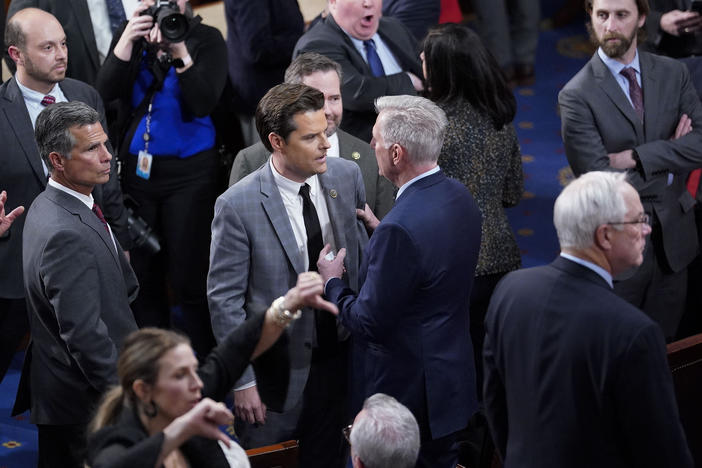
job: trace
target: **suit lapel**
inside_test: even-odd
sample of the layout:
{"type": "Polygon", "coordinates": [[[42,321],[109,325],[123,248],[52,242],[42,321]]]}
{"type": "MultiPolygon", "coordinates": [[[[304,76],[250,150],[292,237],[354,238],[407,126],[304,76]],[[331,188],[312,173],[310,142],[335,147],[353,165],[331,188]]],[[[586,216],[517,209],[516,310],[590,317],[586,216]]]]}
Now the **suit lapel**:
{"type": "Polygon", "coordinates": [[[78,217],[82,223],[86,225],[96,232],[113,258],[118,269],[122,271],[121,265],[115,249],[115,243],[110,236],[102,223],[92,211],[84,204],[79,200],[73,196],[66,193],[51,186],[47,186],[46,190],[48,198],[56,203],[72,214],[78,217]]]}
{"type": "Polygon", "coordinates": [[[639,58],[641,70],[643,98],[644,106],[644,121],[645,135],[654,135],[658,124],[655,116],[659,115],[660,102],[660,93],[658,92],[659,80],[660,77],[656,74],[655,65],[647,54],[639,52],[639,58]],[[648,115],[652,118],[647,118],[648,115]]]}
{"type": "MultiPolygon", "coordinates": [[[[388,34],[388,29],[386,28],[379,27],[378,32],[381,37],[390,49],[393,54],[398,61],[402,69],[406,71],[410,71],[418,76],[422,76],[422,70],[418,68],[418,60],[411,55],[409,55],[418,52],[414,50],[407,51],[405,46],[397,43],[396,38],[388,34]]],[[[381,17],[381,23],[383,20],[381,17]]]]}
{"type": "Polygon", "coordinates": [[[31,121],[21,92],[14,78],[11,78],[7,84],[6,93],[2,98],[9,102],[4,107],[5,116],[19,143],[30,166],[43,187],[46,187],[46,178],[39,154],[31,121]]]}
{"type": "Polygon", "coordinates": [[[88,6],[86,0],[75,0],[68,2],[70,6],[74,10],[74,14],[77,20],[76,22],[89,53],[88,56],[94,68],[98,69],[100,65],[98,52],[88,6]]]}
{"type": "Polygon", "coordinates": [[[335,21],[332,16],[333,15],[328,15],[324,21],[328,22],[331,28],[335,29],[338,33],[343,39],[347,45],[353,51],[351,57],[353,61],[356,68],[362,67],[366,70],[364,74],[368,75],[372,75],[372,71],[362,55],[359,53],[354,44],[348,36],[335,21]]]}
{"type": "MultiPolygon", "coordinates": [[[[590,62],[596,82],[620,111],[630,122],[634,128],[638,141],[644,141],[644,130],[643,125],[631,104],[610,71],[595,52],[595,54],[590,62]]],[[[646,107],[646,97],[644,92],[644,104],[646,107]]],[[[645,116],[648,109],[645,108],[645,116]]]]}
{"type": "Polygon", "coordinates": [[[326,202],[335,242],[338,249],[346,245],[344,227],[339,225],[345,217],[340,211],[341,209],[339,197],[340,187],[338,178],[332,175],[328,169],[325,173],[317,175],[320,183],[320,187],[325,198],[326,202]]]}
{"type": "Polygon", "coordinates": [[[289,261],[296,273],[300,273],[304,272],[304,262],[302,256],[299,251],[282,198],[272,175],[270,165],[266,164],[258,170],[260,180],[262,199],[262,205],[285,252],[289,261]]]}

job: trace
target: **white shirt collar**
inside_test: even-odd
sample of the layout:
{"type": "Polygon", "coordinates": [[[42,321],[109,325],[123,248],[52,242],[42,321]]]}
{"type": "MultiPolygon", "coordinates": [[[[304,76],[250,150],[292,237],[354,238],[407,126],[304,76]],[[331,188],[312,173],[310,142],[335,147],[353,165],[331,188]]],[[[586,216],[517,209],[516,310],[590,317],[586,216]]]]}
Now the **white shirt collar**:
{"type": "Polygon", "coordinates": [[[270,168],[273,174],[274,180],[281,194],[285,198],[293,198],[297,199],[299,196],[299,189],[306,183],[310,185],[310,196],[313,197],[313,195],[316,191],[318,186],[318,179],[316,174],[309,178],[304,182],[302,183],[294,181],[283,176],[277,171],[273,163],[273,159],[272,156],[269,160],[270,168]]]}
{"type": "Polygon", "coordinates": [[[600,47],[597,51],[598,55],[603,62],[615,77],[619,75],[622,69],[629,67],[633,68],[640,77],[640,73],[641,74],[639,57],[638,50],[636,50],[635,56],[631,63],[627,64],[624,64],[613,58],[610,58],[600,47]]]}
{"type": "Polygon", "coordinates": [[[52,178],[48,178],[48,185],[53,187],[78,199],[90,209],[92,210],[94,204],[94,200],[92,194],[85,195],[69,188],[56,181],[52,178]]]}
{"type": "Polygon", "coordinates": [[[403,192],[412,184],[421,179],[438,172],[440,168],[437,164],[437,166],[415,177],[401,186],[398,191],[396,197],[396,201],[400,197],[403,192]]]}
{"type": "Polygon", "coordinates": [[[55,84],[49,93],[45,94],[39,92],[26,87],[18,80],[15,74],[15,80],[22,94],[25,101],[28,101],[33,104],[40,104],[42,100],[46,95],[50,95],[56,98],[56,101],[59,102],[59,97],[63,97],[63,93],[59,94],[60,90],[58,83],[55,84]]]}
{"type": "Polygon", "coordinates": [[[579,257],[574,256],[567,253],[561,252],[560,255],[565,258],[581,265],[592,270],[600,276],[609,284],[610,288],[613,288],[613,282],[611,274],[603,268],[589,261],[583,259],[579,257]]]}
{"type": "Polygon", "coordinates": [[[339,143],[338,132],[336,132],[327,138],[331,147],[327,151],[327,157],[340,157],[340,152],[339,143]]]}

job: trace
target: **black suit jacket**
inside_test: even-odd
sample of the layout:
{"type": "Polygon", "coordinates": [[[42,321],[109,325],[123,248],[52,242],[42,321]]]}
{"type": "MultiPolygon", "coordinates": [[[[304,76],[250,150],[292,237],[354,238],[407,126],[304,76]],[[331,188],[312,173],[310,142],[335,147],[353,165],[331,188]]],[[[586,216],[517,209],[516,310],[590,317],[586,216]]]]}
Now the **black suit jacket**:
{"type": "Polygon", "coordinates": [[[136,297],[138,289],[137,279],[118,243],[114,243],[97,216],[81,200],[49,185],[34,201],[28,211],[23,239],[23,272],[32,341],[25,360],[18,404],[26,393],[26,372],[29,367],[29,390],[32,422],[36,424],[66,425],[87,423],[92,416],[92,409],[104,391],[117,382],[116,365],[118,352],[125,337],[137,328],[129,303],[136,297]]]}
{"type": "MultiPolygon", "coordinates": [[[[46,187],[46,181],[31,122],[22,94],[13,77],[0,86],[0,139],[2,146],[0,153],[0,190],[8,191],[8,209],[21,205],[28,209],[32,202],[46,187]]],[[[24,298],[22,279],[22,236],[26,215],[18,218],[4,236],[0,237],[0,263],[3,269],[3,274],[0,278],[0,298],[24,298]]],[[[127,228],[127,221],[116,169],[115,159],[113,157],[113,172],[108,183],[102,186],[96,186],[93,192],[96,202],[100,205],[116,236],[125,249],[130,249],[131,243],[127,228]]],[[[102,102],[95,89],[81,82],[67,78],[59,84],[67,99],[81,101],[96,109],[101,116],[102,127],[106,129],[102,102]]]]}
{"type": "Polygon", "coordinates": [[[8,10],[8,18],[21,9],[29,7],[35,7],[53,14],[63,27],[67,37],[68,57],[66,76],[94,85],[100,66],[98,52],[88,6],[86,0],[12,0],[8,10]]]}
{"type": "MultiPolygon", "coordinates": [[[[343,78],[341,88],[344,110],[341,128],[351,134],[367,142],[371,141],[371,131],[376,119],[374,104],[376,98],[387,95],[412,95],[417,94],[408,75],[404,72],[374,78],[369,67],[350,39],[329,14],[325,19],[320,21],[300,38],[293,53],[294,57],[306,52],[316,52],[326,56],[339,63],[342,68],[343,78]]],[[[378,33],[388,46],[403,70],[411,72],[419,78],[423,76],[417,44],[413,35],[399,20],[392,18],[381,18],[378,33]]]]}
{"type": "Polygon", "coordinates": [[[674,57],[686,57],[693,54],[698,55],[702,52],[702,34],[682,34],[678,36],[674,36],[664,31],[660,26],[660,20],[663,14],[673,10],[678,10],[685,11],[689,10],[691,4],[691,0],[649,0],[650,12],[646,19],[645,28],[647,34],[644,47],[651,52],[674,57]]]}
{"type": "Polygon", "coordinates": [[[484,399],[486,414],[497,448],[507,467],[692,467],[692,461],[679,419],[662,333],[656,324],[639,310],[614,294],[605,280],[592,270],[560,256],[549,265],[509,273],[498,285],[492,297],[485,324],[484,361],[485,368],[484,399]]]}

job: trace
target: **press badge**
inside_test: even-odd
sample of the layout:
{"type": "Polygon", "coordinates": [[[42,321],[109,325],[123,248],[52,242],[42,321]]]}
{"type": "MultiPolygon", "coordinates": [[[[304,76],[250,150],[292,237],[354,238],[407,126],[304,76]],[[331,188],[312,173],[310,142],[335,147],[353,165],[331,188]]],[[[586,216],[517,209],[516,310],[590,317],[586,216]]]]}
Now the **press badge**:
{"type": "Polygon", "coordinates": [[[147,180],[150,178],[150,174],[153,160],[153,156],[145,150],[141,150],[138,154],[138,158],[136,172],[137,176],[147,180]]]}

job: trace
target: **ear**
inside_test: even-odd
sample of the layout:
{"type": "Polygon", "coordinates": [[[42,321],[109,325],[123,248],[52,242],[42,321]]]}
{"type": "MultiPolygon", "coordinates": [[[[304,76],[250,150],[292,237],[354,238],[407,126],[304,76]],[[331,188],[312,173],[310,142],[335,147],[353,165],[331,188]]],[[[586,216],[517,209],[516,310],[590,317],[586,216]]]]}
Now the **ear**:
{"type": "Polygon", "coordinates": [[[612,231],[613,228],[609,225],[603,224],[598,226],[595,232],[595,237],[594,241],[596,246],[602,250],[607,251],[611,250],[612,245],[611,241],[612,231]]]}
{"type": "Polygon", "coordinates": [[[273,132],[272,132],[268,134],[268,139],[274,151],[280,151],[284,148],[285,144],[285,140],[279,135],[273,132]]]}
{"type": "Polygon", "coordinates": [[[645,14],[641,14],[639,17],[638,22],[637,24],[638,28],[642,28],[644,24],[646,19],[646,15],[645,14]]]}
{"type": "Polygon", "coordinates": [[[9,46],[8,49],[8,53],[11,58],[16,64],[20,62],[22,60],[21,56],[21,52],[19,48],[16,46],[9,46]]]}
{"type": "Polygon", "coordinates": [[[132,384],[132,389],[139,400],[143,402],[147,402],[151,400],[151,385],[148,384],[141,379],[136,379],[132,384]]]}
{"type": "Polygon", "coordinates": [[[393,165],[397,165],[405,161],[407,154],[405,149],[399,144],[396,143],[391,146],[390,151],[392,159],[393,165]]]}
{"type": "Polygon", "coordinates": [[[54,170],[63,171],[64,167],[65,159],[62,155],[56,152],[51,152],[49,155],[49,159],[51,162],[54,170]]]}

